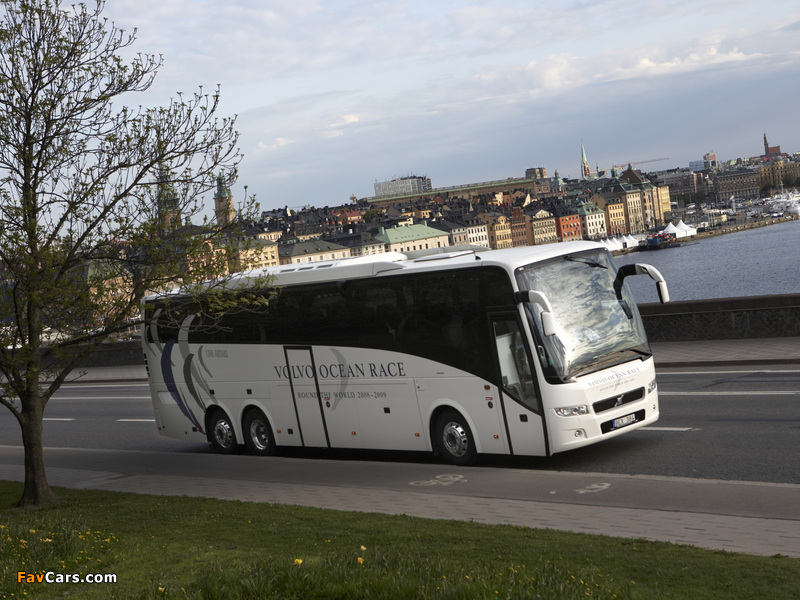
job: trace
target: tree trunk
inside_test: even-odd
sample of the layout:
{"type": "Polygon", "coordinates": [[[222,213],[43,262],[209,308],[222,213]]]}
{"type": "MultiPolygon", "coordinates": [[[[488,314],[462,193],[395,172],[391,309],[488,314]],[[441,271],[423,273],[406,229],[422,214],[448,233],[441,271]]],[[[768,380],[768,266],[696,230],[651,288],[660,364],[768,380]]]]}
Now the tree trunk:
{"type": "Polygon", "coordinates": [[[40,508],[55,503],[58,499],[48,484],[45,471],[43,445],[43,428],[42,423],[44,408],[41,398],[36,393],[23,403],[24,410],[20,416],[20,422],[25,453],[25,479],[23,492],[21,497],[14,507],[22,508],[40,508]]]}

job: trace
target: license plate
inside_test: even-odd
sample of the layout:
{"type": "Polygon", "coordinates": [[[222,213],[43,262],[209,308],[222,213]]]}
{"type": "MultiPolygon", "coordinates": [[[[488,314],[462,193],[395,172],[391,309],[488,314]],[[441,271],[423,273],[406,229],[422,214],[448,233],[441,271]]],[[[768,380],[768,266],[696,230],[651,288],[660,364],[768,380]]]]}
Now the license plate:
{"type": "Polygon", "coordinates": [[[637,417],[635,413],[613,420],[612,427],[615,429],[623,427],[637,421],[637,417]]]}

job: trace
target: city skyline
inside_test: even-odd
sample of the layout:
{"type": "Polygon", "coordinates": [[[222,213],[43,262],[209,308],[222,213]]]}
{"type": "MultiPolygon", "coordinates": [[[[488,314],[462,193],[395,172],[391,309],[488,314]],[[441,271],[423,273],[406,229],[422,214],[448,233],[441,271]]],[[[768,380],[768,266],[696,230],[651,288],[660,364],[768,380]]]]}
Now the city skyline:
{"type": "Polygon", "coordinates": [[[579,178],[582,144],[591,169],[668,157],[645,165],[648,170],[682,167],[712,151],[722,160],[761,155],[763,134],[786,152],[793,152],[800,137],[800,120],[793,118],[800,89],[799,8],[786,0],[769,3],[708,0],[692,6],[661,2],[629,3],[616,1],[565,4],[553,1],[531,5],[521,0],[496,2],[384,3],[298,1],[290,3],[235,0],[223,4],[206,1],[114,0],[103,13],[121,29],[140,29],[132,51],[164,54],[165,65],[149,92],[126,99],[126,103],[163,104],[178,91],[193,93],[200,84],[209,92],[221,85],[221,116],[236,114],[244,159],[232,194],[255,193],[263,207],[346,204],[350,196],[373,197],[374,183],[412,174],[429,176],[434,188],[523,176],[526,168],[545,167],[549,175],[579,178]]]}

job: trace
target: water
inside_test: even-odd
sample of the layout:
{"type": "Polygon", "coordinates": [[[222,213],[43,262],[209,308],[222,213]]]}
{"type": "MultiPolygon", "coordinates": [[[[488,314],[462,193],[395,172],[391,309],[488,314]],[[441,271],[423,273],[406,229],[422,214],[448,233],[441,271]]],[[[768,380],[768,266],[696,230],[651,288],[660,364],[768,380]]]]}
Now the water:
{"type": "MultiPolygon", "coordinates": [[[[614,258],[618,266],[638,262],[650,264],[658,269],[667,281],[671,301],[800,293],[800,220],[784,223],[700,240],[695,244],[653,251],[637,252],[614,258]]],[[[638,303],[658,302],[655,282],[645,276],[626,278],[638,303]]]]}

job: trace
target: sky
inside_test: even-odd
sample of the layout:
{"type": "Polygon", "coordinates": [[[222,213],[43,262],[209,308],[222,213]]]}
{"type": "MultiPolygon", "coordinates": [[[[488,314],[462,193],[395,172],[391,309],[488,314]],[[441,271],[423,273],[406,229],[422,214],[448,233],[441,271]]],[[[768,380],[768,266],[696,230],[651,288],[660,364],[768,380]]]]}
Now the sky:
{"type": "Polygon", "coordinates": [[[521,177],[529,167],[546,167],[548,175],[578,178],[583,144],[591,169],[635,162],[643,171],[683,167],[713,150],[720,161],[763,154],[763,134],[786,153],[800,150],[800,7],[796,0],[749,1],[499,0],[494,2],[439,0],[109,0],[103,14],[119,28],[138,31],[133,51],[163,55],[164,64],[149,91],[125,99],[128,105],[164,105],[178,92],[221,89],[220,116],[235,116],[243,157],[233,192],[235,200],[254,192],[263,209],[334,206],[374,194],[374,182],[412,175],[429,177],[434,188],[521,177]]]}

